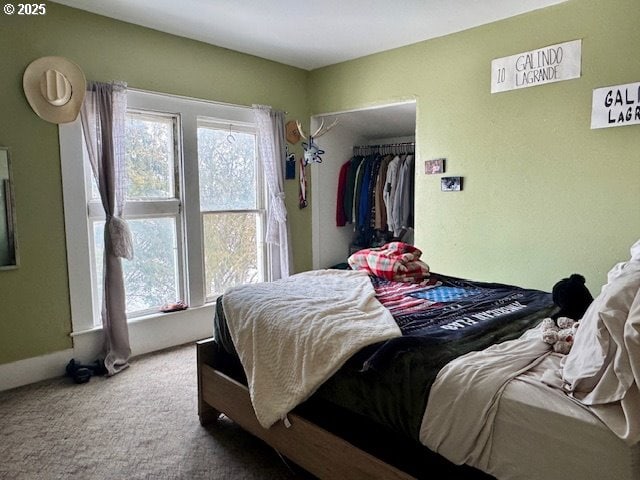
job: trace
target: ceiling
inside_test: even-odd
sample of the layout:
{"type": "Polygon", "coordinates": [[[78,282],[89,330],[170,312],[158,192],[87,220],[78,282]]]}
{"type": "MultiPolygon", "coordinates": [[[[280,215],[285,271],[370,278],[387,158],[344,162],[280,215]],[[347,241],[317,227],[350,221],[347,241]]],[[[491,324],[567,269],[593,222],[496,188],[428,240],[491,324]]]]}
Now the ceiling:
{"type": "Polygon", "coordinates": [[[348,130],[367,140],[379,140],[397,137],[414,137],[416,128],[416,102],[407,102],[398,104],[364,109],[356,111],[317,117],[319,120],[325,117],[325,124],[329,125],[337,119],[341,130],[348,130]]]}
{"type": "Polygon", "coordinates": [[[208,43],[308,70],[325,66],[441,36],[563,2],[567,0],[275,0],[55,0],[58,3],[162,31],[208,43]]]}

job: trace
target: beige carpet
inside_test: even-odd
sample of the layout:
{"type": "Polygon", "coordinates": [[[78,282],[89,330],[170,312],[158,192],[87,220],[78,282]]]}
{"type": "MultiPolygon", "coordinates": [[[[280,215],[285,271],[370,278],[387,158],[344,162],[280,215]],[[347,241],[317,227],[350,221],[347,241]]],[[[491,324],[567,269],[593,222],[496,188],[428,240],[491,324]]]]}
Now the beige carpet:
{"type": "Polygon", "coordinates": [[[69,378],[54,379],[0,393],[0,479],[22,480],[77,479],[287,479],[310,478],[297,468],[286,465],[276,452],[223,417],[216,425],[205,428],[199,425],[197,413],[196,354],[193,344],[133,359],[130,368],[112,378],[94,377],[86,384],[76,384],[69,378]]]}

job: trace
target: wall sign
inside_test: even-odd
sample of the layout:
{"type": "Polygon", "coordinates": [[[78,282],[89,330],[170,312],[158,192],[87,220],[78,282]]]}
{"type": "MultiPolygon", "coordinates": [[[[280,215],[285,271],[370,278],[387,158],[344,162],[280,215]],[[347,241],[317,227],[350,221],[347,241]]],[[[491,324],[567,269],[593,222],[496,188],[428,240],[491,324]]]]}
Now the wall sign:
{"type": "Polygon", "coordinates": [[[493,60],[491,64],[491,93],[496,93],[577,78],[581,77],[581,39],[549,46],[539,49],[493,60]]]}
{"type": "Polygon", "coordinates": [[[593,90],[592,107],[591,128],[594,129],[636,124],[640,124],[640,82],[635,83],[599,88],[593,90]]]}

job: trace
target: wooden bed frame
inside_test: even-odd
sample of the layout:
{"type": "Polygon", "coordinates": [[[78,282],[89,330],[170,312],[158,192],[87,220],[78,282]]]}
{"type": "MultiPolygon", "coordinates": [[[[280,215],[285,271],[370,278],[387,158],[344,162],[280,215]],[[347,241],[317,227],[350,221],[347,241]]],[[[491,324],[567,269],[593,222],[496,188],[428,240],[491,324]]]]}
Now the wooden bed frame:
{"type": "Polygon", "coordinates": [[[377,479],[394,480],[408,480],[416,478],[385,462],[313,423],[294,412],[288,415],[291,426],[287,428],[282,421],[265,430],[256,419],[247,387],[238,382],[216,369],[216,358],[213,338],[197,342],[198,400],[198,413],[201,424],[207,425],[217,420],[222,413],[246,430],[264,441],[293,462],[319,478],[334,478],[372,480],[377,479]]]}
{"type": "Polygon", "coordinates": [[[268,429],[263,428],[256,418],[247,387],[229,375],[239,375],[229,363],[229,356],[212,338],[197,342],[198,414],[202,425],[211,425],[223,414],[247,431],[261,439],[285,457],[320,479],[373,480],[408,480],[442,478],[455,478],[459,480],[496,480],[492,476],[466,465],[455,465],[417,442],[374,423],[364,417],[360,418],[335,406],[317,400],[306,402],[288,414],[289,426],[280,421],[268,429]]]}

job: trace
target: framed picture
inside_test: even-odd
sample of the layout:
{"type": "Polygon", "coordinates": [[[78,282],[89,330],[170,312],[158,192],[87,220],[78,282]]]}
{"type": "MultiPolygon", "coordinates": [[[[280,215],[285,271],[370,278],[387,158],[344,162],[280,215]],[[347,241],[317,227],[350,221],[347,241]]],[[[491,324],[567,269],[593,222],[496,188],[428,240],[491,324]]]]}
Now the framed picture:
{"type": "Polygon", "coordinates": [[[441,177],[441,191],[458,191],[462,190],[462,183],[463,177],[441,177]]]}
{"type": "Polygon", "coordinates": [[[425,174],[440,174],[445,172],[445,161],[444,157],[439,159],[427,160],[425,162],[425,174]]]}
{"type": "Polygon", "coordinates": [[[16,232],[15,201],[13,193],[13,187],[10,161],[8,148],[4,147],[0,147],[0,270],[17,268],[18,264],[18,254],[16,240],[16,232]]]}

